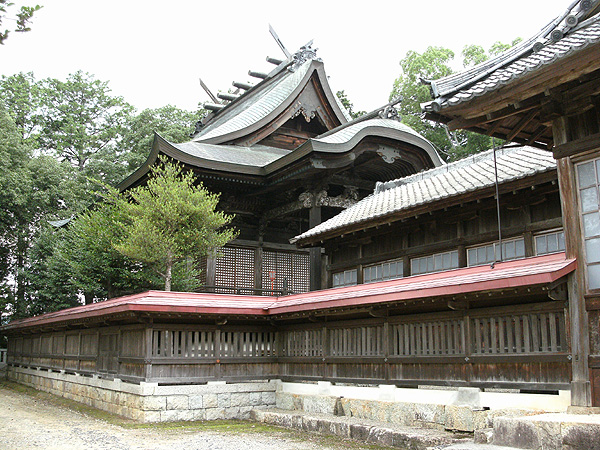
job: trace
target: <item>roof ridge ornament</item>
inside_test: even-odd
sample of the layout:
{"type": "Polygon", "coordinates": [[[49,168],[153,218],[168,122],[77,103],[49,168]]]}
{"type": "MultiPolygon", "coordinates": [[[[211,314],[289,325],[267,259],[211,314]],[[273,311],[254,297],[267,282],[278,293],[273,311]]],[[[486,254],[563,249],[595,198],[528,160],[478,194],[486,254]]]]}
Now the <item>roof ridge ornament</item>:
{"type": "Polygon", "coordinates": [[[314,49],[312,48],[313,40],[311,40],[303,46],[295,53],[291,56],[292,60],[292,64],[288,68],[289,72],[294,72],[307,61],[312,60],[322,62],[321,58],[317,57],[316,52],[319,50],[316,48],[314,49]]]}
{"type": "Polygon", "coordinates": [[[398,104],[403,100],[400,96],[399,98],[395,99],[383,108],[378,112],[378,116],[383,119],[389,119],[399,121],[401,122],[402,119],[396,106],[398,104]]]}

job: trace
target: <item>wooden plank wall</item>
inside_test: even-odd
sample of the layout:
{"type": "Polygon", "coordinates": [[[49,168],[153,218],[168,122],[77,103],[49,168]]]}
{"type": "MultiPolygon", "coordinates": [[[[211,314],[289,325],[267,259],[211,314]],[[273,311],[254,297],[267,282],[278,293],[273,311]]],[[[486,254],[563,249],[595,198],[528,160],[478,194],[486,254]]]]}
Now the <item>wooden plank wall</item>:
{"type": "Polygon", "coordinates": [[[135,381],[143,380],[170,383],[203,382],[213,380],[245,380],[279,378],[292,381],[321,380],[354,383],[385,383],[401,385],[440,384],[507,387],[538,390],[568,389],[571,377],[564,305],[556,301],[538,304],[338,322],[299,324],[282,328],[249,326],[157,325],[136,325],[125,327],[49,333],[9,339],[9,363],[82,373],[94,373],[135,381]]]}

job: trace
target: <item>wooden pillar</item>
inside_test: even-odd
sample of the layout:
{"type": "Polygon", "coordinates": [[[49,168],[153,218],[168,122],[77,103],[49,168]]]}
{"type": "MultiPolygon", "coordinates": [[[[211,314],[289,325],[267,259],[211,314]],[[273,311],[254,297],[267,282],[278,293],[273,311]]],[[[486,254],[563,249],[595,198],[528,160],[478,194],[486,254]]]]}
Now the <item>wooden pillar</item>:
{"type": "MultiPolygon", "coordinates": [[[[321,289],[322,262],[321,251],[321,247],[315,247],[310,249],[309,253],[310,269],[310,290],[312,291],[321,289]]],[[[309,228],[313,228],[321,223],[321,206],[312,206],[309,211],[309,228]]]]}
{"type": "Polygon", "coordinates": [[[144,338],[145,342],[144,347],[144,380],[147,381],[152,377],[152,370],[153,348],[152,338],[153,336],[153,323],[151,318],[148,324],[144,331],[144,338]]]}
{"type": "Polygon", "coordinates": [[[206,272],[206,286],[216,286],[216,252],[211,252],[207,255],[206,272]]]}
{"type": "Polygon", "coordinates": [[[254,251],[254,287],[257,289],[262,289],[263,287],[262,283],[263,263],[263,247],[257,247],[254,251]]]}
{"type": "MultiPolygon", "coordinates": [[[[588,364],[589,350],[589,325],[584,296],[585,288],[585,266],[582,245],[582,235],[579,225],[579,213],[575,169],[572,162],[568,157],[557,160],[557,164],[566,251],[567,258],[577,258],[580,263],[575,271],[568,275],[567,281],[568,291],[568,300],[570,348],[572,360],[571,402],[573,406],[591,406],[591,387],[588,364]]],[[[566,143],[567,139],[567,120],[564,116],[553,121],[553,128],[555,145],[566,143]]]]}

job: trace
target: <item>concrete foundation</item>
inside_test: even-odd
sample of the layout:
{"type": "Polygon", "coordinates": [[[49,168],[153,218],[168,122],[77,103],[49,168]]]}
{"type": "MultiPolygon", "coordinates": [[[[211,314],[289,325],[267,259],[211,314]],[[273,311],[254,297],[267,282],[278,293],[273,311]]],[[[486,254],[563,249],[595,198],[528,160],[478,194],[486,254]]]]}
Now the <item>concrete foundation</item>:
{"type": "Polygon", "coordinates": [[[52,371],[8,366],[7,375],[8,379],[112,413],[142,422],[156,422],[231,419],[249,419],[251,409],[275,406],[277,386],[281,383],[277,380],[266,382],[251,382],[227,384],[219,382],[199,385],[184,385],[160,386],[156,383],[144,383],[136,384],[124,382],[118,379],[111,380],[52,371]]]}

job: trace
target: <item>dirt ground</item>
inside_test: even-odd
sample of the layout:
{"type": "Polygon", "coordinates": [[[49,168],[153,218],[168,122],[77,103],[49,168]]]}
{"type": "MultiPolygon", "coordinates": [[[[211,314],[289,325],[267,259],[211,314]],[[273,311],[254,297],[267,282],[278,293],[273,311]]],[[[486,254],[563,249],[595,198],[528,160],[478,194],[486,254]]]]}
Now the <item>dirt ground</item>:
{"type": "Polygon", "coordinates": [[[12,383],[0,381],[0,450],[34,449],[57,450],[163,450],[291,450],[378,449],[382,448],[334,438],[310,435],[255,423],[238,421],[202,422],[146,425],[140,424],[57,397],[12,383]]]}

